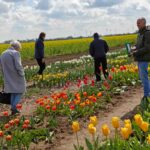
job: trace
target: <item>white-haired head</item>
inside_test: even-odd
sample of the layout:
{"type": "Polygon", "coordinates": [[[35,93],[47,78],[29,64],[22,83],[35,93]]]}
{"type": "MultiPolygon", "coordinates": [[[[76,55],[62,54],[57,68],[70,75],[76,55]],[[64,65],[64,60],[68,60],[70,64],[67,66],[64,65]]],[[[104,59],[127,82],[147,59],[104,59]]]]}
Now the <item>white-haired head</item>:
{"type": "Polygon", "coordinates": [[[12,41],[10,44],[12,48],[13,48],[18,51],[21,50],[22,46],[21,48],[21,43],[18,41],[12,41]]]}

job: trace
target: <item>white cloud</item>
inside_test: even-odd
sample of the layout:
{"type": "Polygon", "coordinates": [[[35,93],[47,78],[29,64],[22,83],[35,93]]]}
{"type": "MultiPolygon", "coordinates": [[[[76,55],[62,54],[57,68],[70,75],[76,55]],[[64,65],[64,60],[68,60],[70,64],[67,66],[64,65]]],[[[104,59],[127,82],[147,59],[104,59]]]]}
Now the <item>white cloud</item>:
{"type": "Polygon", "coordinates": [[[10,5],[2,1],[0,1],[0,14],[7,13],[9,11],[10,5]]]}
{"type": "Polygon", "coordinates": [[[140,1],[134,0],[88,0],[35,0],[0,0],[0,29],[2,32],[0,39],[0,41],[17,38],[18,39],[25,39],[36,38],[41,31],[45,31],[47,34],[47,38],[63,37],[71,35],[75,36],[84,35],[90,35],[94,32],[100,32],[100,34],[107,34],[127,32],[131,32],[136,30],[136,18],[143,16],[147,18],[147,22],[150,23],[150,18],[148,14],[150,14],[150,4],[149,0],[144,0],[140,1]]]}

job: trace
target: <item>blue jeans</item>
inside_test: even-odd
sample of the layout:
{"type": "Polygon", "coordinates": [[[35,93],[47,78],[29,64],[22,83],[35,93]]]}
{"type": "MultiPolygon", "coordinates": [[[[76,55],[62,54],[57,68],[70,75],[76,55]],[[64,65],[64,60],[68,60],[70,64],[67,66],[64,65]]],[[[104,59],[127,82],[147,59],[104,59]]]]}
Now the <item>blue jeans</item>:
{"type": "Polygon", "coordinates": [[[142,82],[144,89],[144,96],[150,96],[150,83],[148,77],[148,62],[138,62],[138,67],[140,79],[142,82]]]}
{"type": "Polygon", "coordinates": [[[16,105],[20,102],[22,94],[20,93],[12,93],[11,96],[11,109],[12,111],[16,111],[17,109],[16,110],[16,105]]]}

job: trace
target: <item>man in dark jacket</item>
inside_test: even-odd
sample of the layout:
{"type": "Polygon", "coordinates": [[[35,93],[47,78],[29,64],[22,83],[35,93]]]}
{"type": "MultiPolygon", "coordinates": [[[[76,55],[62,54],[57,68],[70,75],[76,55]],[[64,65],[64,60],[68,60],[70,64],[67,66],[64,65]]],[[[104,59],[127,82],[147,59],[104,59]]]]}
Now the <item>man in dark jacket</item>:
{"type": "Polygon", "coordinates": [[[146,26],[146,19],[144,18],[139,18],[137,21],[137,26],[139,30],[137,39],[136,48],[133,52],[134,59],[138,62],[139,75],[143,85],[144,89],[144,95],[143,99],[144,99],[150,96],[150,86],[148,76],[148,62],[150,62],[150,31],[146,26]]]}
{"type": "Polygon", "coordinates": [[[90,45],[90,49],[89,51],[90,55],[94,58],[94,63],[95,69],[96,81],[101,81],[101,70],[103,70],[104,77],[106,78],[108,77],[107,64],[106,54],[109,50],[109,48],[106,42],[106,41],[103,40],[99,38],[99,34],[97,33],[94,34],[94,39],[91,43],[90,45]]]}
{"type": "Polygon", "coordinates": [[[39,37],[36,41],[35,46],[35,59],[36,59],[39,66],[40,67],[38,73],[40,75],[42,75],[44,70],[46,66],[44,59],[44,40],[46,35],[43,31],[42,33],[40,33],[39,37]]]}

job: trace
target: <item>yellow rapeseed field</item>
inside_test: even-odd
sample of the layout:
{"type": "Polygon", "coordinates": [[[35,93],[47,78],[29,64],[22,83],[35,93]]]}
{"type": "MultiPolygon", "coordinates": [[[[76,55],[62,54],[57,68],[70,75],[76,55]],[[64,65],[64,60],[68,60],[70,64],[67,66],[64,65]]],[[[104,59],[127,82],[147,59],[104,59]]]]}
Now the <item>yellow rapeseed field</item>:
{"type": "MultiPolygon", "coordinates": [[[[88,51],[89,45],[92,40],[92,38],[82,38],[78,39],[63,40],[45,41],[45,53],[46,57],[49,56],[59,55],[70,54],[74,54],[88,51]]],[[[136,34],[131,34],[133,35],[129,35],[111,36],[107,36],[101,37],[107,41],[109,46],[111,47],[115,47],[124,46],[124,45],[126,42],[130,42],[130,43],[134,44],[136,39],[136,34]]],[[[21,50],[22,59],[32,59],[34,56],[34,47],[35,43],[34,42],[31,42],[27,43],[22,43],[22,48],[23,46],[22,52],[21,50]]],[[[10,46],[7,44],[0,44],[0,53],[1,53],[10,46]]]]}

